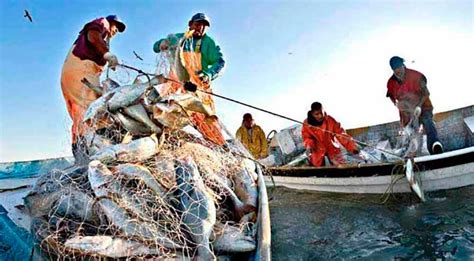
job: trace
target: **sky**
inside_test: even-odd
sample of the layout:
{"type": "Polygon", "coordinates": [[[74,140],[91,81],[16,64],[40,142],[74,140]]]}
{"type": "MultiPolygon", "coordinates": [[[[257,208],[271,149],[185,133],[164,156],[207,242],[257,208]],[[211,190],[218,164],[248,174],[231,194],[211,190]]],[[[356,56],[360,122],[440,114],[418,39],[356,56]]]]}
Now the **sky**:
{"type": "MultiPolygon", "coordinates": [[[[18,161],[70,156],[70,122],[60,88],[60,72],[67,53],[84,24],[98,17],[116,14],[128,25],[126,31],[112,39],[111,51],[116,54],[121,62],[150,71],[154,69],[157,59],[152,47],[154,42],[171,33],[184,32],[191,16],[197,12],[204,12],[211,18],[211,25],[207,33],[221,46],[227,65],[221,77],[213,82],[213,89],[215,93],[266,109],[299,120],[304,120],[311,103],[317,101],[322,103],[327,113],[337,119],[346,129],[398,120],[397,110],[385,96],[387,79],[393,74],[387,62],[394,54],[405,58],[407,67],[420,71],[426,76],[435,113],[473,104],[474,20],[474,4],[472,0],[436,1],[343,0],[281,1],[122,1],[118,0],[96,1],[19,1],[1,0],[0,8],[0,162],[18,161]],[[33,16],[33,24],[23,17],[24,8],[33,16]],[[134,58],[133,50],[143,57],[143,62],[134,58]]],[[[267,133],[272,130],[279,130],[294,124],[286,120],[216,98],[218,118],[234,133],[240,125],[243,113],[249,112],[253,114],[255,121],[267,133]]],[[[133,80],[133,75],[122,72],[116,76],[123,85],[133,80]]]]}

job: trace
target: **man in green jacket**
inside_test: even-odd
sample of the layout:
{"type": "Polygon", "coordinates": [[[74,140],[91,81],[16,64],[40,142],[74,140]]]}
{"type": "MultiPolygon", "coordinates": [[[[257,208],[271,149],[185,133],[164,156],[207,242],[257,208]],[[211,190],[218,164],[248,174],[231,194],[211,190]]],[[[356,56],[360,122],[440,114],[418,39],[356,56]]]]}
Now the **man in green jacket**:
{"type": "MultiPolygon", "coordinates": [[[[224,68],[225,62],[220,48],[211,37],[206,34],[206,30],[210,25],[210,20],[204,13],[197,13],[189,20],[189,30],[185,33],[172,34],[167,37],[156,42],[153,48],[156,53],[168,50],[176,50],[176,56],[173,73],[178,80],[185,83],[183,87],[187,91],[195,92],[197,97],[199,97],[204,105],[209,107],[213,114],[215,114],[215,109],[214,102],[211,95],[203,92],[196,92],[198,89],[212,94],[211,82],[218,77],[224,68]]],[[[205,137],[214,142],[221,145],[225,143],[218,121],[209,119],[205,120],[206,117],[200,113],[193,113],[192,118],[194,123],[197,128],[205,137]]]]}

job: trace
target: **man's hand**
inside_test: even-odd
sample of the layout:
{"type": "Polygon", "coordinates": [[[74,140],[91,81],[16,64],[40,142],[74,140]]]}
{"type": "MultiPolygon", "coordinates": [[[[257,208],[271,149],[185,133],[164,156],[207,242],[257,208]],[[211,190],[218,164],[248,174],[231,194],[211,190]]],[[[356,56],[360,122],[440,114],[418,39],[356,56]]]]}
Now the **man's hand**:
{"type": "Polygon", "coordinates": [[[197,88],[197,86],[193,83],[189,81],[188,81],[184,83],[184,89],[191,92],[196,92],[197,88]]]}
{"type": "Polygon", "coordinates": [[[312,149],[310,148],[306,148],[306,155],[309,157],[312,153],[312,149]]]}
{"type": "Polygon", "coordinates": [[[208,84],[210,79],[209,80],[209,76],[202,71],[199,71],[197,74],[202,83],[207,84],[208,84]]]}
{"type": "Polygon", "coordinates": [[[418,106],[417,106],[414,111],[414,116],[418,118],[421,114],[421,108],[418,106]]]}
{"type": "Polygon", "coordinates": [[[119,63],[118,64],[118,59],[115,55],[110,52],[106,52],[103,56],[103,57],[108,63],[109,68],[112,68],[110,69],[115,70],[115,68],[119,63]]]}

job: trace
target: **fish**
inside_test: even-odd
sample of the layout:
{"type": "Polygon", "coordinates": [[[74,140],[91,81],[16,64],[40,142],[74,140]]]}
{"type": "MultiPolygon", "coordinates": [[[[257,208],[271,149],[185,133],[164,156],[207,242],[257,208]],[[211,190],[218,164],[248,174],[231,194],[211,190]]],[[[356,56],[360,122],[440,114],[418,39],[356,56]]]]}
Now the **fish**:
{"type": "Polygon", "coordinates": [[[102,80],[102,84],[104,92],[107,92],[117,88],[121,86],[115,81],[110,78],[106,78],[103,82],[102,80]]]}
{"type": "Polygon", "coordinates": [[[89,155],[94,155],[96,152],[106,148],[109,146],[113,145],[113,142],[109,139],[108,139],[103,136],[98,134],[93,131],[87,131],[83,136],[87,145],[89,155]]]}
{"type": "Polygon", "coordinates": [[[115,192],[119,190],[119,184],[114,181],[118,178],[111,170],[109,170],[105,164],[98,160],[94,160],[89,163],[88,174],[88,178],[92,189],[94,193],[97,198],[106,197],[110,196],[111,192],[115,192]]]}
{"type": "Polygon", "coordinates": [[[219,253],[223,252],[230,253],[238,253],[254,251],[256,248],[256,243],[255,239],[250,236],[246,236],[239,228],[226,224],[226,225],[220,223],[216,224],[214,229],[215,237],[212,243],[215,251],[219,253]]]}
{"type": "Polygon", "coordinates": [[[91,121],[95,119],[97,120],[103,117],[104,115],[107,111],[107,101],[114,96],[114,92],[107,92],[91,103],[84,114],[83,121],[84,122],[91,121]]]}
{"type": "Polygon", "coordinates": [[[157,84],[161,81],[163,81],[156,77],[153,77],[150,82],[120,86],[109,90],[96,100],[91,103],[85,113],[83,118],[83,122],[86,122],[90,120],[96,118],[100,118],[107,111],[114,112],[121,108],[129,106],[133,104],[139,100],[144,93],[146,89],[152,86],[157,84]]]}
{"type": "Polygon", "coordinates": [[[162,252],[157,248],[153,248],[135,240],[130,240],[104,235],[98,235],[96,236],[76,236],[67,240],[64,244],[66,248],[74,249],[88,255],[96,255],[114,258],[133,257],[151,255],[157,255],[162,252]]]}
{"type": "Polygon", "coordinates": [[[245,214],[256,210],[255,206],[243,203],[235,193],[224,180],[223,177],[212,172],[208,166],[201,166],[201,173],[203,173],[203,178],[206,179],[206,184],[212,183],[217,188],[221,190],[229,197],[233,204],[234,208],[234,213],[237,220],[240,220],[245,214]]]}
{"type": "Polygon", "coordinates": [[[117,175],[121,175],[127,177],[125,178],[141,180],[144,184],[159,196],[164,199],[166,198],[167,190],[153,177],[151,173],[147,168],[140,165],[126,163],[128,164],[121,164],[115,167],[114,171],[117,175]]]}
{"type": "Polygon", "coordinates": [[[107,107],[109,111],[114,112],[120,108],[124,108],[129,106],[133,104],[140,99],[147,89],[151,86],[159,84],[160,82],[159,78],[154,77],[148,82],[138,84],[134,84],[121,86],[111,91],[115,94],[107,102],[107,107]]]}
{"type": "Polygon", "coordinates": [[[189,235],[191,239],[196,245],[197,259],[208,260],[214,260],[215,256],[210,249],[209,240],[213,227],[216,221],[216,208],[212,196],[208,193],[206,188],[195,163],[191,157],[187,157],[182,160],[177,160],[176,177],[177,185],[176,194],[180,202],[179,207],[182,213],[182,220],[184,229],[189,235]]]}
{"type": "Polygon", "coordinates": [[[243,202],[248,205],[252,206],[256,209],[258,205],[258,188],[252,174],[249,174],[253,171],[249,171],[244,165],[239,172],[232,176],[234,183],[234,189],[235,193],[239,198],[243,202]]]}
{"type": "Polygon", "coordinates": [[[117,227],[126,237],[135,238],[145,242],[159,245],[169,249],[184,249],[183,245],[175,242],[163,233],[158,226],[154,223],[141,220],[132,217],[125,209],[120,207],[117,203],[110,199],[106,198],[99,198],[98,203],[102,210],[111,222],[113,226],[117,227]]]}
{"type": "Polygon", "coordinates": [[[419,184],[420,177],[413,171],[413,163],[411,159],[408,159],[405,165],[406,170],[405,174],[411,188],[416,195],[420,198],[422,202],[426,201],[423,190],[422,191],[421,184],[419,184]]]}
{"type": "Polygon", "coordinates": [[[151,136],[138,139],[126,144],[118,144],[110,146],[102,150],[98,151],[95,155],[91,156],[91,160],[98,160],[105,163],[116,161],[131,162],[137,162],[146,160],[150,158],[155,155],[159,151],[158,142],[156,135],[151,135],[151,136]]]}
{"type": "Polygon", "coordinates": [[[101,95],[104,93],[104,89],[100,86],[97,86],[91,83],[88,79],[84,77],[81,81],[84,85],[92,90],[98,94],[101,95]]]}
{"type": "Polygon", "coordinates": [[[204,105],[200,99],[196,96],[192,94],[187,93],[185,94],[173,94],[168,96],[167,99],[179,105],[179,107],[180,107],[186,111],[190,111],[202,113],[208,117],[212,116],[216,115],[215,114],[212,109],[208,106],[204,105]]]}
{"type": "Polygon", "coordinates": [[[162,132],[161,128],[160,128],[154,123],[151,120],[142,104],[137,104],[124,108],[124,113],[125,113],[132,118],[142,123],[148,127],[150,129],[151,129],[152,133],[158,133],[158,134],[162,132]]]}
{"type": "Polygon", "coordinates": [[[31,190],[23,199],[26,210],[31,217],[38,217],[48,215],[56,202],[67,188],[67,186],[71,186],[71,181],[80,180],[80,176],[88,169],[79,165],[62,170],[54,169],[40,176],[31,190]]]}
{"type": "Polygon", "coordinates": [[[118,122],[120,122],[121,126],[130,133],[134,135],[138,135],[149,134],[153,131],[150,128],[145,125],[126,116],[119,112],[116,112],[113,116],[118,122]]]}
{"type": "Polygon", "coordinates": [[[100,224],[100,217],[96,213],[94,209],[94,204],[95,202],[93,198],[85,193],[74,189],[66,190],[60,195],[55,206],[52,211],[56,215],[64,217],[70,218],[77,221],[86,222],[93,224],[100,224]]]}

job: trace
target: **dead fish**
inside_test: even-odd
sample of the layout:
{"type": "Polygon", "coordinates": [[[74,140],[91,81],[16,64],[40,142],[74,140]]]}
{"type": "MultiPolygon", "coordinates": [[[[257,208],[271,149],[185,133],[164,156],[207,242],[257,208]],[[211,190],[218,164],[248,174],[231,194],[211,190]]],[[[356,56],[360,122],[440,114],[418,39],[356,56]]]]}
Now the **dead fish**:
{"type": "Polygon", "coordinates": [[[87,78],[83,78],[81,81],[84,85],[98,94],[101,95],[104,93],[104,89],[100,86],[97,86],[90,82],[87,78]]]}
{"type": "Polygon", "coordinates": [[[166,196],[167,191],[152,175],[150,171],[147,168],[140,165],[132,164],[121,164],[113,168],[117,175],[122,175],[130,179],[136,179],[142,182],[159,196],[164,199],[166,196]]]}
{"type": "Polygon", "coordinates": [[[415,193],[421,200],[423,202],[427,201],[426,200],[423,191],[421,187],[421,184],[418,183],[419,177],[415,176],[417,175],[413,170],[413,164],[411,159],[408,159],[405,165],[406,170],[405,174],[410,186],[415,193]]]}
{"type": "Polygon", "coordinates": [[[188,157],[181,161],[177,161],[176,176],[177,186],[177,197],[180,202],[180,209],[182,212],[182,219],[183,225],[194,243],[196,244],[197,257],[206,260],[216,259],[210,248],[209,243],[209,238],[216,220],[216,210],[213,199],[206,190],[206,188],[195,164],[192,158],[188,157]]]}
{"type": "Polygon", "coordinates": [[[88,176],[89,181],[92,189],[96,197],[100,198],[101,197],[105,197],[110,196],[110,194],[119,190],[119,186],[117,182],[115,182],[116,176],[101,162],[97,160],[94,160],[89,163],[88,176]]]}
{"type": "Polygon", "coordinates": [[[100,97],[91,103],[84,114],[83,121],[84,122],[88,122],[86,121],[97,119],[95,120],[102,118],[107,111],[107,102],[114,94],[114,92],[109,92],[105,93],[100,97]]]}
{"type": "Polygon", "coordinates": [[[256,183],[249,172],[246,167],[242,167],[242,169],[232,177],[234,181],[234,189],[236,194],[244,203],[257,208],[258,204],[258,188],[256,183]]]}
{"type": "Polygon", "coordinates": [[[170,239],[162,232],[158,226],[153,223],[144,221],[140,221],[136,218],[132,218],[127,211],[112,200],[107,198],[101,198],[98,202],[105,214],[113,225],[122,231],[126,237],[131,237],[143,240],[149,243],[155,243],[166,248],[173,249],[181,249],[184,247],[170,239]]]}
{"type": "Polygon", "coordinates": [[[102,80],[102,84],[104,92],[108,92],[121,86],[115,81],[110,78],[106,78],[103,82],[102,80]]]}
{"type": "Polygon", "coordinates": [[[151,134],[152,130],[148,127],[145,125],[126,116],[119,112],[114,113],[114,118],[115,118],[120,122],[122,127],[130,133],[134,135],[138,135],[151,134]]]}
{"type": "Polygon", "coordinates": [[[151,86],[156,85],[160,83],[160,81],[157,77],[153,77],[149,83],[147,82],[139,84],[133,84],[129,85],[121,86],[113,90],[114,94],[112,98],[107,101],[107,108],[112,112],[114,112],[120,108],[124,108],[129,106],[134,103],[139,99],[140,99],[145,92],[147,88],[151,86]]]}
{"type": "Polygon", "coordinates": [[[102,162],[111,162],[115,161],[132,162],[137,162],[142,161],[148,159],[158,153],[159,149],[158,145],[158,141],[155,135],[151,135],[151,136],[131,141],[130,143],[113,145],[105,149],[98,152],[90,158],[93,160],[99,160],[102,162]]]}
{"type": "Polygon", "coordinates": [[[87,255],[97,255],[114,258],[131,257],[150,255],[157,255],[161,253],[160,249],[156,248],[151,248],[138,241],[125,239],[109,236],[101,236],[77,236],[69,239],[64,243],[65,247],[77,250],[87,255]]]}
{"type": "Polygon", "coordinates": [[[231,200],[234,206],[234,213],[237,220],[240,220],[246,213],[251,212],[256,210],[255,206],[248,204],[243,203],[231,188],[225,182],[222,177],[212,172],[208,166],[201,166],[202,171],[201,172],[206,180],[206,184],[211,183],[215,184],[215,187],[223,191],[231,200]]]}
{"type": "Polygon", "coordinates": [[[215,251],[220,252],[234,253],[255,251],[256,247],[256,240],[249,236],[247,236],[238,228],[233,226],[221,224],[216,224],[214,231],[215,231],[215,238],[212,244],[215,251]]]}
{"type": "Polygon", "coordinates": [[[62,217],[67,217],[78,221],[87,222],[93,224],[99,224],[100,220],[93,208],[95,203],[93,198],[85,193],[77,190],[71,189],[63,192],[59,198],[54,209],[54,214],[58,215],[62,217]]]}
{"type": "Polygon", "coordinates": [[[126,114],[139,122],[143,123],[145,125],[149,128],[150,128],[153,133],[161,133],[162,130],[156,124],[151,121],[151,120],[142,104],[137,104],[124,108],[124,111],[126,114]]]}
{"type": "Polygon", "coordinates": [[[215,115],[215,114],[212,109],[208,106],[204,105],[200,99],[194,95],[192,94],[187,93],[185,94],[173,94],[168,96],[167,99],[176,103],[183,109],[187,111],[199,112],[204,114],[209,117],[215,115]]]}
{"type": "Polygon", "coordinates": [[[96,133],[92,131],[88,131],[87,133],[83,135],[84,138],[90,155],[94,155],[97,152],[108,147],[109,146],[113,145],[113,142],[109,139],[106,138],[101,135],[97,134],[96,133]]]}
{"type": "Polygon", "coordinates": [[[72,181],[81,179],[79,178],[85,173],[87,168],[75,166],[61,170],[55,169],[39,177],[32,189],[23,199],[26,209],[30,216],[35,217],[43,216],[49,214],[53,206],[66,188],[65,186],[70,186],[72,181]]]}

